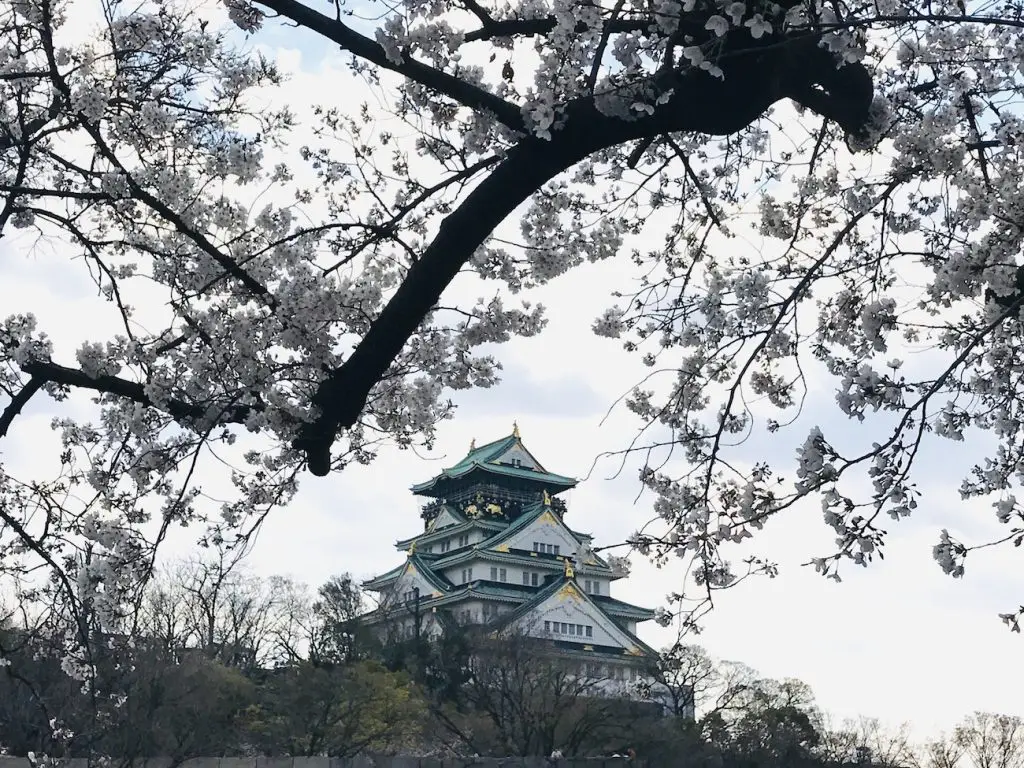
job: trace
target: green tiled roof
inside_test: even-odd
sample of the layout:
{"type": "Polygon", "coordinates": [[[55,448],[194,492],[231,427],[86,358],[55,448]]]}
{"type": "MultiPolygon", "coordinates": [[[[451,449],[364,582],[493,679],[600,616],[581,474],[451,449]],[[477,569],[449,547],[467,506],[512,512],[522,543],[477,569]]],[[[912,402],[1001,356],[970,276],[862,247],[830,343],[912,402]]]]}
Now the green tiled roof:
{"type": "Polygon", "coordinates": [[[640,620],[654,619],[655,614],[654,610],[621,601],[606,595],[599,595],[589,594],[590,599],[597,603],[603,610],[620,614],[635,616],[640,620]]]}
{"type": "Polygon", "coordinates": [[[514,434],[471,450],[466,456],[452,467],[445,469],[431,480],[412,486],[411,490],[415,493],[426,491],[435,486],[439,481],[456,479],[467,475],[476,470],[507,477],[530,480],[542,486],[547,486],[552,493],[575,486],[577,482],[575,479],[548,472],[538,463],[538,469],[534,470],[496,463],[498,458],[521,442],[519,438],[514,434]]]}
{"type": "Polygon", "coordinates": [[[545,567],[559,571],[564,569],[564,560],[558,556],[539,554],[535,557],[521,554],[500,552],[484,548],[484,543],[455,551],[431,562],[432,567],[439,570],[451,567],[474,559],[544,568],[545,567]]]}
{"type": "Polygon", "coordinates": [[[443,591],[448,592],[455,589],[455,585],[441,574],[434,571],[431,564],[425,561],[415,553],[408,558],[425,579],[433,586],[443,591]]]}
{"type": "Polygon", "coordinates": [[[507,451],[514,447],[518,440],[513,434],[471,450],[459,463],[444,471],[449,472],[455,472],[476,463],[487,463],[495,460],[507,451]]]}
{"type": "Polygon", "coordinates": [[[421,544],[429,544],[444,539],[453,535],[477,528],[492,532],[501,533],[508,524],[484,519],[476,519],[434,531],[421,533],[409,538],[397,541],[395,545],[398,549],[407,550],[415,540],[418,549],[421,544]]]}
{"type": "Polygon", "coordinates": [[[431,564],[414,553],[402,564],[381,575],[362,583],[363,588],[370,588],[374,584],[379,584],[399,577],[411,563],[427,582],[432,586],[444,592],[451,592],[456,587],[450,581],[441,574],[434,571],[431,564]]]}
{"type": "Polygon", "coordinates": [[[361,583],[362,588],[367,588],[372,584],[388,581],[401,575],[407,564],[403,563],[398,566],[390,570],[371,579],[366,580],[361,583]]]}

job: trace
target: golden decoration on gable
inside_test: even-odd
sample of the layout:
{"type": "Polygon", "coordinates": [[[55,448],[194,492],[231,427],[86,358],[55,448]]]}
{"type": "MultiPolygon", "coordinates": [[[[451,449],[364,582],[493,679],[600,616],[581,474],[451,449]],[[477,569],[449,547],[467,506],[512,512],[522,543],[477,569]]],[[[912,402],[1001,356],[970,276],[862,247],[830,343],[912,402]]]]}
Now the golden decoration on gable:
{"type": "Polygon", "coordinates": [[[500,505],[494,502],[486,504],[486,510],[490,515],[497,516],[502,514],[502,509],[500,505]]]}
{"type": "Polygon", "coordinates": [[[543,489],[543,495],[542,502],[544,506],[550,507],[552,503],[551,497],[546,489],[543,489]]]}
{"type": "Polygon", "coordinates": [[[483,506],[483,498],[482,493],[478,492],[474,501],[465,507],[464,512],[469,516],[473,518],[478,518],[482,513],[481,507],[483,506]]]}
{"type": "Polygon", "coordinates": [[[575,572],[570,558],[566,557],[564,560],[564,574],[566,579],[571,579],[575,577],[575,572]]]}
{"type": "Polygon", "coordinates": [[[517,439],[521,437],[520,432],[518,425],[515,420],[513,423],[513,437],[517,438],[517,439]]]}

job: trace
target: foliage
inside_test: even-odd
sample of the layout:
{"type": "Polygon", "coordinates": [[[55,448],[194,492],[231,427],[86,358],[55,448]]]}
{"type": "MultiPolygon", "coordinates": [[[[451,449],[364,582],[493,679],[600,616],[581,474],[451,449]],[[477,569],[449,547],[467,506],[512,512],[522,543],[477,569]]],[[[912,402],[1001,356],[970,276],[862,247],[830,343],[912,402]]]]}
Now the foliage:
{"type": "Polygon", "coordinates": [[[418,694],[405,675],[390,672],[377,662],[361,661],[347,666],[333,665],[322,666],[306,662],[274,670],[261,685],[260,701],[246,712],[244,726],[253,744],[266,754],[350,756],[364,750],[382,751],[404,743],[413,743],[419,732],[424,711],[418,694]]]}
{"type": "Polygon", "coordinates": [[[364,612],[362,591],[349,574],[330,578],[319,588],[317,600],[312,607],[316,628],[316,640],[311,644],[310,657],[320,663],[345,664],[366,657],[373,642],[370,631],[359,618],[364,612]]]}

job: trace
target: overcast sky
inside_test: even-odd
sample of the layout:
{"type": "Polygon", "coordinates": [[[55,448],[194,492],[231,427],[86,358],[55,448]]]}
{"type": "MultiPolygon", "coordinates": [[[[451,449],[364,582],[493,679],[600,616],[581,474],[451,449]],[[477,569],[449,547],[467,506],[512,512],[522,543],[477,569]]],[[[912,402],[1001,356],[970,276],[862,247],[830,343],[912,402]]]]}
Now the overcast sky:
{"type": "MultiPolygon", "coordinates": [[[[957,493],[962,467],[973,458],[972,447],[939,443],[923,451],[916,478],[924,493],[918,516],[891,526],[885,561],[864,569],[845,568],[843,584],[827,581],[799,565],[813,555],[828,554],[832,536],[814,502],[794,509],[766,527],[752,548],[781,563],[780,577],[754,579],[722,594],[700,640],[715,657],[745,662],[768,676],[801,678],[813,687],[822,706],[837,716],[876,715],[892,722],[913,721],[919,732],[948,727],[973,709],[1023,714],[1018,692],[1024,687],[1020,637],[1009,633],[996,616],[1021,600],[1022,570],[1013,550],[971,554],[964,580],[946,578],[930,556],[940,528],[976,538],[993,529],[994,514],[989,506],[962,504],[957,493]]],[[[652,497],[639,495],[635,464],[617,474],[614,461],[593,462],[603,452],[625,447],[636,426],[624,411],[608,409],[645,372],[612,341],[592,336],[590,322],[608,305],[608,293],[632,277],[622,261],[581,268],[534,294],[550,307],[550,325],[541,336],[504,345],[497,351],[505,366],[503,382],[496,388],[456,394],[457,417],[441,426],[435,452],[386,450],[371,467],[356,466],[324,479],[306,477],[295,503],[269,517],[249,561],[257,573],[290,575],[315,586],[332,575],[348,571],[362,579],[393,567],[401,559],[393,543],[420,530],[419,501],[407,489],[461,458],[474,437],[479,444],[509,434],[516,419],[526,445],[550,471],[581,478],[580,486],[565,495],[570,526],[594,534],[597,546],[621,541],[650,518],[652,497]]],[[[33,311],[56,340],[58,360],[71,364],[78,341],[103,339],[113,323],[84,274],[67,268],[67,254],[55,245],[28,250],[0,240],[0,313],[33,311]]],[[[337,55],[323,47],[274,33],[262,40],[294,76],[288,92],[296,98],[345,88],[337,55]]],[[[0,449],[3,461],[16,471],[37,469],[54,456],[50,418],[68,412],[37,398],[0,449]]],[[[841,424],[830,385],[813,393],[798,425],[775,436],[750,441],[744,448],[745,459],[793,457],[809,426],[841,424]]],[[[672,564],[658,571],[633,555],[634,575],[614,586],[615,597],[653,608],[663,604],[665,594],[679,588],[680,570],[672,564]]],[[[648,624],[638,634],[656,648],[673,641],[675,632],[648,624]]],[[[175,538],[175,553],[186,553],[188,536],[175,538]]],[[[871,429],[852,424],[845,428],[870,439],[871,429]]]]}

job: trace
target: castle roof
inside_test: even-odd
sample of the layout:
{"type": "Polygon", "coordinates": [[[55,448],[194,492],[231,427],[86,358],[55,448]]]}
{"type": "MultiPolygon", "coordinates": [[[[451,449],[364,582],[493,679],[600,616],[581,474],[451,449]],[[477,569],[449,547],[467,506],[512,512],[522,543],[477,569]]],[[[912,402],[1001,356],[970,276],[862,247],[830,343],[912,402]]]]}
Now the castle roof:
{"type": "Polygon", "coordinates": [[[479,447],[472,447],[465,457],[453,466],[446,469],[428,481],[412,486],[412,492],[419,495],[443,497],[457,484],[462,485],[477,479],[484,483],[489,476],[493,481],[499,478],[508,478],[555,494],[573,487],[577,484],[576,479],[548,472],[525,447],[516,429],[511,435],[479,447]]]}

